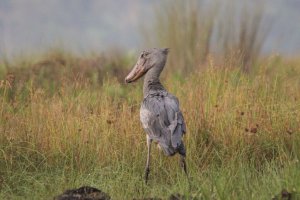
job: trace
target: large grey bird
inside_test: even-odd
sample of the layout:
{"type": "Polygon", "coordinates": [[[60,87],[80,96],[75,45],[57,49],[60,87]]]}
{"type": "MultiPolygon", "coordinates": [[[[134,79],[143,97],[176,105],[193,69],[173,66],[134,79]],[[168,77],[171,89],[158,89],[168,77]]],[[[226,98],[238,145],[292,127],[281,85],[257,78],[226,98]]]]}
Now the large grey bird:
{"type": "Polygon", "coordinates": [[[147,183],[150,170],[150,154],[152,141],[157,142],[159,146],[167,156],[172,156],[179,152],[181,158],[180,163],[186,175],[187,175],[187,169],[185,159],[186,153],[182,138],[186,131],[186,127],[182,113],[179,108],[179,101],[175,96],[167,92],[161,83],[159,77],[165,65],[169,50],[168,48],[160,49],[155,48],[143,51],[139,57],[137,62],[132,70],[125,79],[126,84],[136,81],[145,74],[143,92],[144,98],[140,110],[140,118],[143,127],[147,134],[147,144],[148,150],[145,174],[145,182],[147,183]]]}

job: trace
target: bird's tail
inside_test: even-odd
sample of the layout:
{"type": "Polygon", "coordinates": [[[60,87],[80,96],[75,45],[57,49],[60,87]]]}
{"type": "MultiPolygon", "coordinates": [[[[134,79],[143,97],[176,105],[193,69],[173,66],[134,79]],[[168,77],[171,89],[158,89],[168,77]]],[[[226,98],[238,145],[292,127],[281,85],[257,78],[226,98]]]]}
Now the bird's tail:
{"type": "Polygon", "coordinates": [[[186,156],[186,152],[185,147],[183,141],[181,141],[180,145],[178,145],[177,149],[176,149],[179,154],[185,157],[186,156]]]}

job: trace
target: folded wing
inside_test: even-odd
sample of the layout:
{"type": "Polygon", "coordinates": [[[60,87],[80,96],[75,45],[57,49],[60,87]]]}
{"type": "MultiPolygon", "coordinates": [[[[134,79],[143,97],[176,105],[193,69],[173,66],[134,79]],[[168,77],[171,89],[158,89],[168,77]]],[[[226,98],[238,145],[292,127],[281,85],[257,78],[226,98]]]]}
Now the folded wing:
{"type": "Polygon", "coordinates": [[[179,104],[178,99],[174,96],[166,92],[163,92],[150,95],[144,99],[141,108],[140,116],[143,127],[146,131],[150,138],[157,142],[162,148],[167,155],[173,155],[177,152],[183,151],[182,144],[182,135],[186,132],[186,128],[183,116],[179,108],[179,104]]]}

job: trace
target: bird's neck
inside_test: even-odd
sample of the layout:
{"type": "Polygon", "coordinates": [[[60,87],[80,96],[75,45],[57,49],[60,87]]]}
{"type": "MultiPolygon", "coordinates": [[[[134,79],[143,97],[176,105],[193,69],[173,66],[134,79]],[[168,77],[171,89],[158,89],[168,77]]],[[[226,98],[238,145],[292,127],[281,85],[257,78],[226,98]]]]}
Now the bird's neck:
{"type": "Polygon", "coordinates": [[[146,74],[144,80],[143,93],[145,98],[150,92],[150,91],[154,91],[165,90],[165,89],[161,83],[160,82],[159,78],[161,71],[153,69],[150,69],[146,74]]]}

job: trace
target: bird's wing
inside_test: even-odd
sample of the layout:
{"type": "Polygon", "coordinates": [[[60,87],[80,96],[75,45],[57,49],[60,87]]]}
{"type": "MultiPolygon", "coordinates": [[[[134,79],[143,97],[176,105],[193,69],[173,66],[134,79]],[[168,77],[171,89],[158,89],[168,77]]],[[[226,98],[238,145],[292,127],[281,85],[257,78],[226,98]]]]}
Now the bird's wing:
{"type": "Polygon", "coordinates": [[[165,109],[168,114],[168,119],[170,123],[169,130],[170,128],[171,134],[171,138],[172,146],[177,148],[181,143],[182,137],[182,135],[186,133],[186,127],[182,113],[179,108],[179,103],[178,99],[174,96],[170,94],[168,94],[167,97],[164,98],[165,102],[165,109]]]}
{"type": "Polygon", "coordinates": [[[186,131],[186,127],[184,121],[183,116],[179,108],[179,104],[177,98],[174,96],[165,92],[161,94],[145,98],[142,104],[141,109],[140,116],[143,127],[152,139],[157,140],[160,144],[162,143],[167,146],[171,146],[176,149],[180,145],[182,141],[182,136],[186,131]]]}

